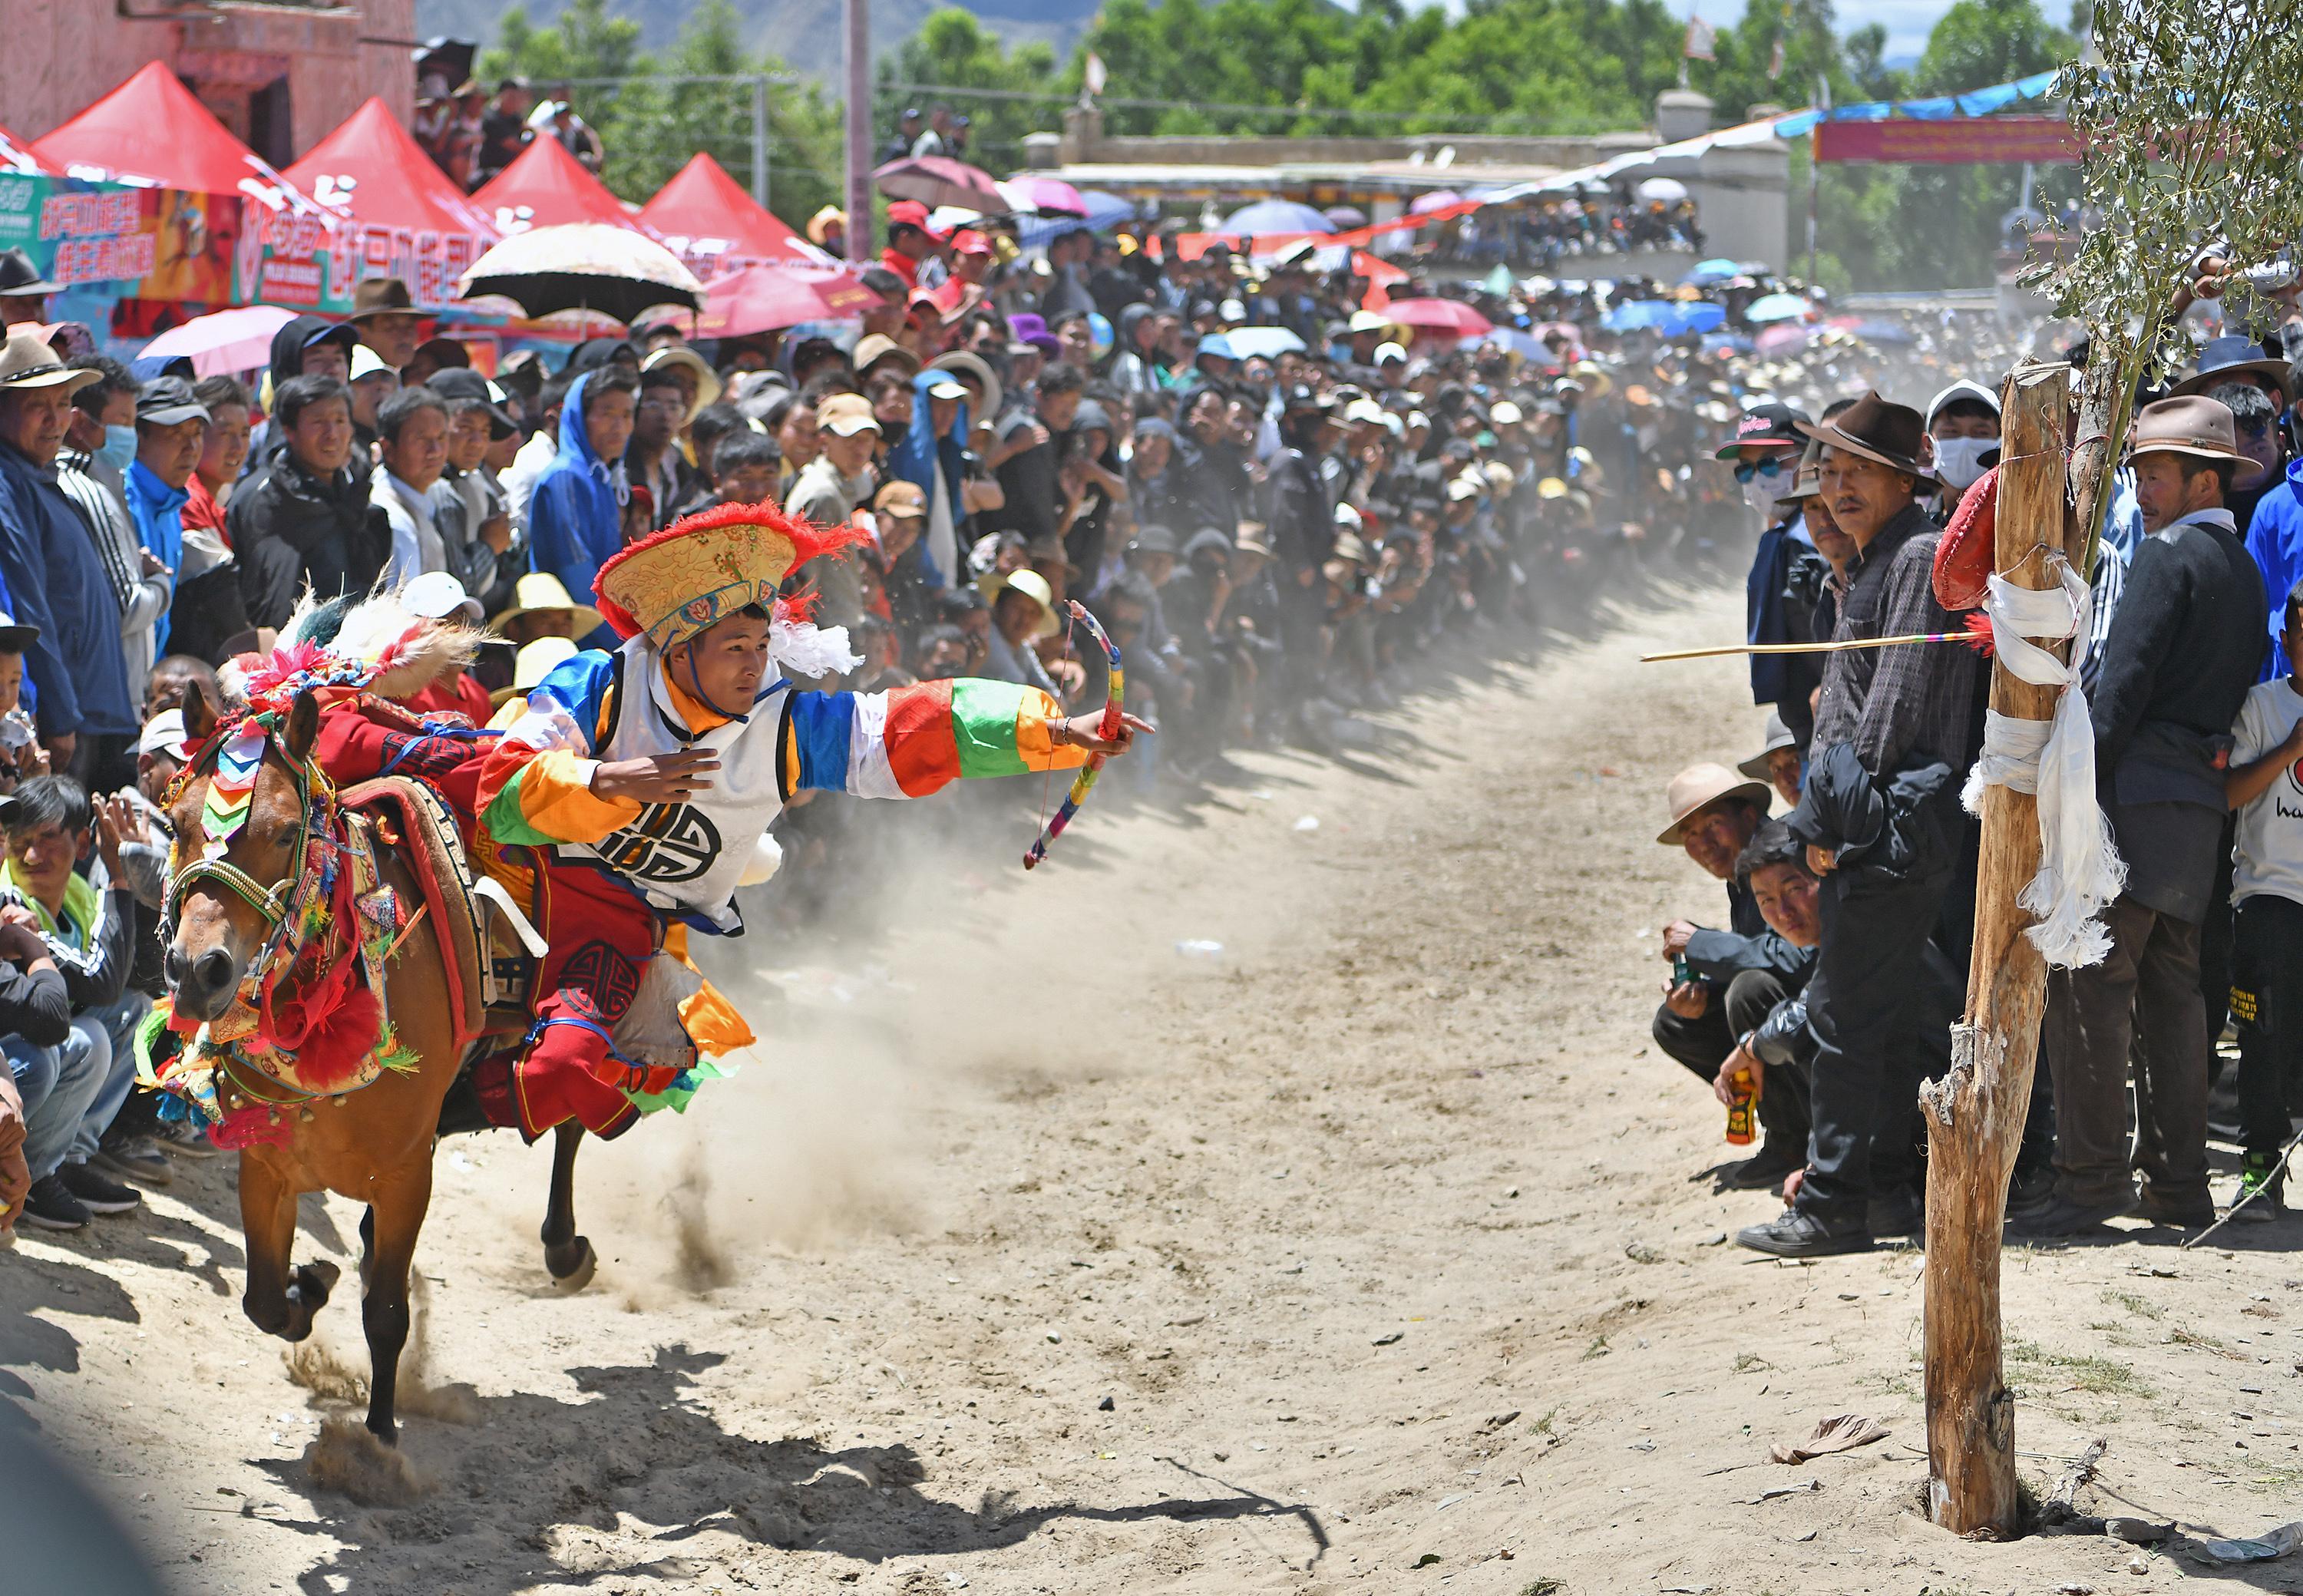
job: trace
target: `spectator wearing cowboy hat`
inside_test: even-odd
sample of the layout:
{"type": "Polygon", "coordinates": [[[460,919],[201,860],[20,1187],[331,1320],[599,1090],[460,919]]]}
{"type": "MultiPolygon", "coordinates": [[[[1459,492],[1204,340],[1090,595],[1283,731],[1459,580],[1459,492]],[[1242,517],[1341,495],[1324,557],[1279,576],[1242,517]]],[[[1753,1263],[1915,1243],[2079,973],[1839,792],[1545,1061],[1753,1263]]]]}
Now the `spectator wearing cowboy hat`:
{"type": "Polygon", "coordinates": [[[70,766],[81,739],[132,738],[138,726],[120,638],[118,608],[84,520],[58,485],[55,466],[78,390],[101,380],[100,371],[64,367],[34,328],[19,327],[0,349],[0,602],[19,622],[38,629],[25,659],[36,693],[38,730],[57,770],[70,766]]]}
{"type": "Polygon", "coordinates": [[[61,285],[43,279],[27,252],[21,248],[12,248],[0,254],[0,328],[12,328],[20,325],[39,325],[46,321],[46,300],[47,295],[61,291],[61,285]]]}
{"type": "Polygon", "coordinates": [[[2199,978],[2201,940],[2223,846],[2230,730],[2261,665],[2266,621],[2262,580],[2222,502],[2231,476],[2243,464],[2226,406],[2196,394],[2157,401],[2136,417],[2130,455],[2148,536],[2129,569],[2091,705],[2099,781],[2128,882],[2102,918],[2112,949],[2098,965],[2050,972],[2045,1038],[2054,1079],[2056,1135],[2054,1187],[2010,1219],[2025,1234],[2067,1235],[2130,1211],[2160,1223],[2200,1227],[2214,1221],[2205,1146],[2210,1044],[2199,978]],[[2136,1133],[2130,1158],[2126,1080],[2133,1053],[2136,1133]],[[2138,1203],[2130,1169],[2143,1176],[2138,1203]]]}
{"type": "MultiPolygon", "coordinates": [[[[1801,801],[1788,821],[1824,881],[1821,957],[1808,1002],[1817,1041],[1809,1168],[1792,1203],[1777,1220],[1741,1231],[1739,1244],[1781,1256],[1806,1256],[1868,1249],[1873,1236],[1872,1203],[1881,1205],[1880,1229],[1907,1231],[1914,1220],[1916,1092],[1928,1061],[1917,999],[1927,947],[1955,873],[1959,784],[1970,763],[1976,655],[1966,648],[1907,645],[1831,654],[1821,689],[1801,801]]],[[[1958,629],[1932,591],[1936,530],[1916,499],[1926,475],[1921,414],[1870,393],[1828,423],[1801,423],[1799,430],[1822,443],[1818,486],[1836,525],[1854,541],[1835,637],[1842,640],[1958,629]]]]}
{"type": "MultiPolygon", "coordinates": [[[[1664,925],[1660,952],[1673,969],[1650,1028],[1658,1048],[1709,1085],[1741,1038],[1803,984],[1813,957],[1770,929],[1736,862],[1768,815],[1769,793],[1765,781],[1747,779],[1717,764],[1699,764],[1678,773],[1666,790],[1670,822],[1656,839],[1664,846],[1679,848],[1707,874],[1727,883],[1730,929],[1709,930],[1681,918],[1664,925]]],[[[1754,1158],[1728,1173],[1728,1183],[1740,1190],[1776,1186],[1803,1161],[1805,1146],[1771,1127],[1767,1143],[1754,1158]]]]}
{"type": "Polygon", "coordinates": [[[365,278],[356,285],[350,323],[362,342],[396,372],[407,367],[418,345],[425,317],[416,308],[407,283],[395,276],[365,278]]]}
{"type": "Polygon", "coordinates": [[[1770,713],[1766,724],[1764,747],[1758,754],[1739,763],[1736,768],[1745,777],[1767,782],[1788,806],[1795,806],[1799,800],[1802,762],[1796,740],[1778,713],[1770,713]]]}
{"type": "Polygon", "coordinates": [[[2235,444],[2244,460],[2225,491],[2224,502],[2243,541],[2250,535],[2253,514],[2261,502],[2281,482],[2285,466],[2284,438],[2281,426],[2282,402],[2253,383],[2230,382],[2212,388],[2207,396],[2232,411],[2235,444]]]}
{"type": "Polygon", "coordinates": [[[2269,356],[2262,343],[2243,335],[2234,334],[2211,339],[2200,351],[2198,373],[2175,384],[2168,392],[2168,397],[2210,396],[2214,389],[2236,381],[2261,389],[2282,411],[2294,399],[2290,362],[2269,356]]]}

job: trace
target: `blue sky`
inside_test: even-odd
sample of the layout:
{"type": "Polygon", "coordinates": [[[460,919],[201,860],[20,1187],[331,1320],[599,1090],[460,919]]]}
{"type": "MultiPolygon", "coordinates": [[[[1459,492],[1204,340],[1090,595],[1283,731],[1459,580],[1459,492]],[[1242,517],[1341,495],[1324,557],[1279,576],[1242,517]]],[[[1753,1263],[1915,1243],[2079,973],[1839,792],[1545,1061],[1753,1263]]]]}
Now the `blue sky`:
{"type": "MultiPolygon", "coordinates": [[[[1888,57],[1914,56],[1923,53],[1930,30],[1950,5],[1952,0],[1843,0],[1835,8],[1841,30],[1851,31],[1877,22],[1885,26],[1889,35],[1888,57]]],[[[1745,10],[1744,0],[1695,0],[1694,11],[1716,25],[1727,26],[1741,21],[1745,10]]]]}

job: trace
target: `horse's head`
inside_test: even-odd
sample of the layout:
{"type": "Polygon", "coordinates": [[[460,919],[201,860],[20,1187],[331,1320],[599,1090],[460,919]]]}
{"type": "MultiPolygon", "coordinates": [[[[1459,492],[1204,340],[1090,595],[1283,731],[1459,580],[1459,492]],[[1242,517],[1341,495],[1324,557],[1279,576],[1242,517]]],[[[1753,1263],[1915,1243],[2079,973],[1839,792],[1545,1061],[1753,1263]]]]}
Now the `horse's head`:
{"type": "Polygon", "coordinates": [[[308,810],[307,764],[318,732],[318,705],[310,692],[299,693],[283,723],[268,732],[243,816],[226,825],[222,849],[211,852],[207,802],[223,747],[207,746],[218,722],[217,713],[196,683],[182,705],[188,739],[203,749],[198,764],[188,769],[168,815],[175,834],[174,874],[170,885],[169,916],[173,930],[164,966],[178,1014],[206,1022],[224,1014],[251,963],[261,955],[303,870],[308,810]]]}

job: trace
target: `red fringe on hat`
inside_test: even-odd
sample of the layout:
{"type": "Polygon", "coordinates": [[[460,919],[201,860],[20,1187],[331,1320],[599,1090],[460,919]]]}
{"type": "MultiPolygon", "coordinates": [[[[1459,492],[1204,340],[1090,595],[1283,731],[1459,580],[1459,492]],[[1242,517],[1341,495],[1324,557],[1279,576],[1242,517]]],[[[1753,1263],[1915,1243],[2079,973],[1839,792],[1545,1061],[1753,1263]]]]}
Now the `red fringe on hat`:
{"type": "Polygon", "coordinates": [[[633,637],[645,629],[626,610],[605,595],[605,578],[621,562],[644,552],[692,533],[734,525],[761,525],[789,537],[795,549],[792,570],[814,559],[868,541],[873,535],[848,522],[826,528],[789,514],[772,503],[727,504],[679,519],[664,528],[623,548],[601,565],[595,576],[594,591],[596,605],[604,620],[622,638],[633,637]]]}

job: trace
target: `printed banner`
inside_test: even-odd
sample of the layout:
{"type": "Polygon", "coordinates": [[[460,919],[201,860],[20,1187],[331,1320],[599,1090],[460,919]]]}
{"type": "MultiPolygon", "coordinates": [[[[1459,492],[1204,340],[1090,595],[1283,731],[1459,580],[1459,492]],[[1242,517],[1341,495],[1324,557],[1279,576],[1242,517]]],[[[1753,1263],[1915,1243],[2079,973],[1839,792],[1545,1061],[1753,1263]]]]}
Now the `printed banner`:
{"type": "Polygon", "coordinates": [[[243,196],[209,195],[36,175],[0,175],[0,248],[22,248],[43,275],[67,290],[99,290],[114,297],[166,300],[216,306],[232,303],[240,277],[243,196]]]}
{"type": "Polygon", "coordinates": [[[356,284],[369,277],[396,276],[407,283],[418,308],[436,312],[454,300],[457,283],[486,246],[475,235],[373,226],[342,217],[285,210],[262,213],[262,258],[251,299],[301,310],[339,315],[349,314],[356,284]]]}
{"type": "Polygon", "coordinates": [[[1922,165],[2032,164],[2073,164],[2079,159],[2080,146],[2063,118],[2037,116],[1985,116],[1935,120],[1894,119],[1873,122],[1822,122],[1815,129],[1815,160],[1823,163],[1885,163],[1922,165]]]}

